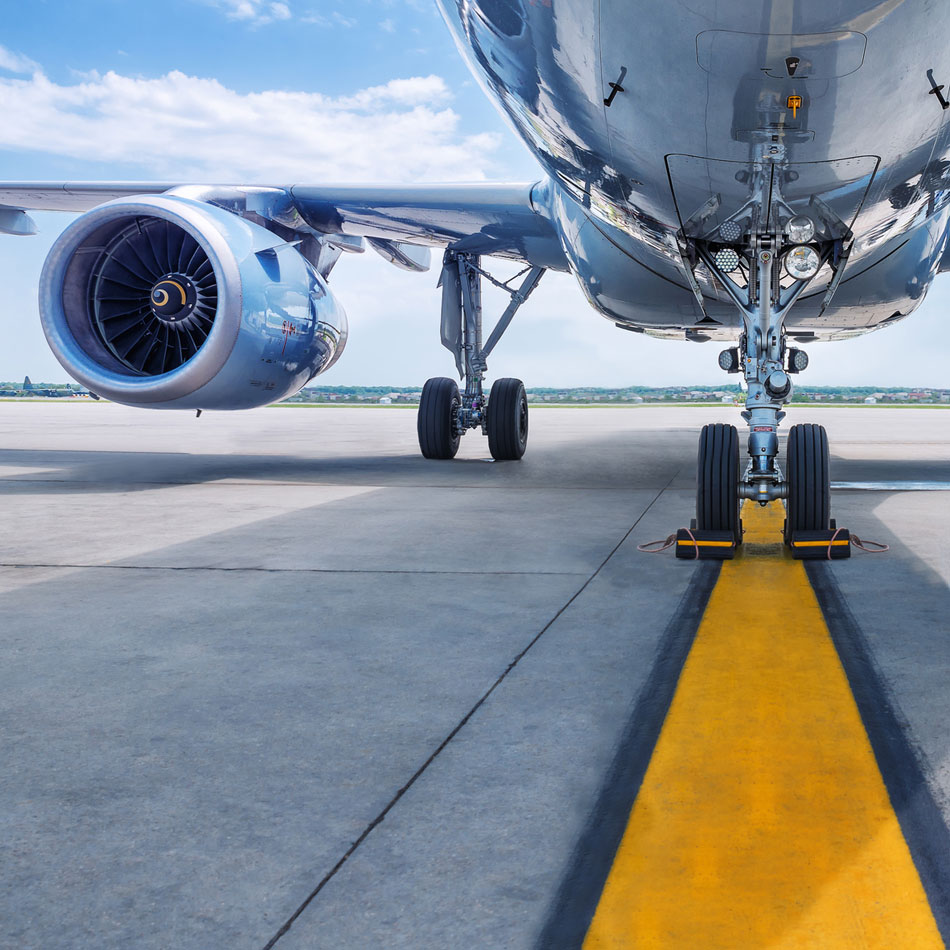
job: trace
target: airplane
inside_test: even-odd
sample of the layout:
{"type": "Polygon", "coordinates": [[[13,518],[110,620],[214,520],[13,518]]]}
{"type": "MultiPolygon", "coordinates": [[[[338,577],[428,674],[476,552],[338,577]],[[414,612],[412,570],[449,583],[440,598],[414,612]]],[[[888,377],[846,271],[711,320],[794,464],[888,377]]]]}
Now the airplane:
{"type": "Polygon", "coordinates": [[[527,449],[528,405],[520,379],[485,381],[490,354],[547,269],[572,272],[592,309],[625,331],[692,343],[721,341],[718,366],[744,380],[748,461],[740,468],[738,428],[720,424],[703,427],[698,454],[696,527],[740,537],[739,503],[785,501],[787,533],[830,530],[829,445],[824,427],[805,423],[790,427],[783,470],[777,435],[809,342],[842,339],[891,325],[917,309],[937,274],[950,269],[947,245],[950,196],[950,49],[941,20],[925,0],[719,0],[436,0],[451,33],[476,77],[542,166],[537,182],[397,185],[0,182],[0,229],[9,234],[33,234],[32,209],[81,212],[52,246],[40,279],[41,322],[50,346],[70,375],[109,400],[154,409],[237,409],[263,405],[293,394],[339,359],[347,339],[346,316],[326,281],[339,256],[371,248],[398,267],[418,273],[430,267],[430,248],[442,251],[440,340],[454,355],[463,388],[447,377],[427,380],[417,416],[420,451],[428,459],[451,459],[467,430],[482,430],[494,459],[518,460],[527,449]],[[507,291],[512,301],[485,338],[481,291],[486,279],[507,291]],[[525,265],[517,279],[498,282],[485,267],[489,257],[509,258],[525,265]]]}
{"type": "Polygon", "coordinates": [[[70,396],[74,393],[70,390],[41,387],[33,385],[28,375],[26,376],[19,394],[26,394],[48,398],[58,398],[70,396]]]}

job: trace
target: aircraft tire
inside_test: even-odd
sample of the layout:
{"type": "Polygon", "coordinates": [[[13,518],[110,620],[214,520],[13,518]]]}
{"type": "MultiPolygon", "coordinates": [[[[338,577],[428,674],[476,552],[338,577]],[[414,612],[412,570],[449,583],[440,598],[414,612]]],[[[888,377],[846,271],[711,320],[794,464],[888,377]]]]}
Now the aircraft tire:
{"type": "Polygon", "coordinates": [[[730,531],[738,541],[740,534],[738,483],[739,455],[738,433],[735,426],[722,424],[707,424],[702,429],[699,444],[697,480],[696,521],[698,530],[730,531]]]}
{"type": "Polygon", "coordinates": [[[522,381],[514,378],[502,378],[493,383],[488,401],[486,422],[490,453],[495,460],[520,460],[525,452],[528,435],[528,407],[525,389],[522,381]]]}
{"type": "Polygon", "coordinates": [[[787,446],[787,485],[788,489],[785,540],[789,542],[794,531],[825,530],[829,528],[831,507],[829,445],[826,431],[823,426],[814,424],[801,424],[790,427],[787,446]]]}
{"type": "Polygon", "coordinates": [[[453,379],[441,377],[427,380],[422,391],[417,417],[417,431],[420,449],[424,457],[430,459],[453,459],[458,451],[461,434],[458,429],[457,412],[461,404],[461,400],[458,388],[453,379]]]}

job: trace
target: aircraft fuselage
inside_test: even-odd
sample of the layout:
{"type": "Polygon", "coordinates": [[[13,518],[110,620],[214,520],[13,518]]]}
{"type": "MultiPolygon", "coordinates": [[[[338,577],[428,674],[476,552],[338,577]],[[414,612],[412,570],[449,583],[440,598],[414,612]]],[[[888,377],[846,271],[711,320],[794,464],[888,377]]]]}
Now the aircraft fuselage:
{"type": "Polygon", "coordinates": [[[741,325],[736,309],[711,275],[699,268],[697,275],[706,304],[704,316],[687,282],[681,241],[708,200],[719,198],[711,223],[748,201],[750,172],[760,157],[780,154],[783,196],[793,205],[818,197],[852,228],[855,244],[832,305],[821,311],[828,280],[820,275],[788,315],[788,332],[803,339],[847,337],[906,315],[918,306],[942,261],[950,211],[950,125],[933,83],[950,82],[949,30],[928,4],[914,0],[773,0],[754,13],[740,0],[707,5],[681,0],[439,0],[443,13],[471,67],[551,177],[536,195],[560,217],[568,256],[590,302],[612,320],[659,335],[684,338],[703,320],[702,337],[733,338],[741,325]]]}

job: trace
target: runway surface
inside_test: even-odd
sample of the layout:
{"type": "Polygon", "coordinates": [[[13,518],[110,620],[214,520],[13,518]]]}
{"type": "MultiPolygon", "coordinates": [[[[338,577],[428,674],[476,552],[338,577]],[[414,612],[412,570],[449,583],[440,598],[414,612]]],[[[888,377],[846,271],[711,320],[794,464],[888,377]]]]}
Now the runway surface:
{"type": "Polygon", "coordinates": [[[887,554],[805,567],[783,557],[773,508],[751,512],[744,556],[720,568],[638,553],[636,544],[665,536],[692,516],[697,431],[707,421],[737,422],[733,407],[532,410],[529,450],[523,463],[490,463],[485,439],[469,433],[455,462],[420,459],[412,410],[281,407],[240,414],[152,413],[89,403],[0,403],[0,705],[4,767],[0,774],[0,946],[22,948],[425,948],[943,946],[950,923],[950,410],[792,408],[789,418],[828,426],[837,522],[892,547],[887,554]]]}

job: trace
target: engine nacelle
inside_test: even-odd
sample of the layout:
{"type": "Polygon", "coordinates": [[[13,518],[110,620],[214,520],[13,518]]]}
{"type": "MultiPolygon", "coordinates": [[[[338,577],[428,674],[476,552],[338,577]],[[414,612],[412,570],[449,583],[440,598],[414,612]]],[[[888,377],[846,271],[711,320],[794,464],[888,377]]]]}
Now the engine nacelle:
{"type": "Polygon", "coordinates": [[[335,362],[344,347],[347,333],[346,315],[315,268],[291,245],[259,225],[207,203],[171,194],[110,201],[77,218],[54,243],[43,269],[40,284],[40,310],[43,328],[54,354],[72,376],[94,392],[115,402],[151,408],[238,409],[260,406],[289,396],[335,362]]]}

